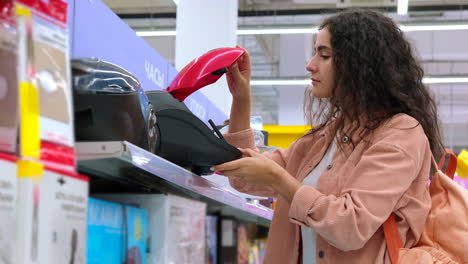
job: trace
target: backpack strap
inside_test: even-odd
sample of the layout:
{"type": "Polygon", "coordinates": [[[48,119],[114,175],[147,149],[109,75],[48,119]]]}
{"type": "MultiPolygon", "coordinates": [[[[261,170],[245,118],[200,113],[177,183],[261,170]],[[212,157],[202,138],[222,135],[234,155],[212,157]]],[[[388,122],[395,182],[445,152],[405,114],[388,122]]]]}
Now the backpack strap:
{"type": "Polygon", "coordinates": [[[397,227],[394,213],[393,212],[385,222],[384,221],[383,228],[387,248],[391,261],[392,264],[398,264],[399,252],[399,248],[402,248],[403,246],[397,227]]]}
{"type": "Polygon", "coordinates": [[[457,165],[457,158],[453,151],[449,149],[445,149],[443,157],[440,160],[438,164],[438,168],[453,180],[456,171],[457,165]]]}
{"type": "MultiPolygon", "coordinates": [[[[387,248],[392,264],[398,264],[399,250],[403,245],[398,231],[394,213],[391,213],[388,219],[384,222],[383,227],[387,248]]],[[[431,154],[432,162],[434,165],[438,165],[437,168],[443,172],[453,180],[457,164],[457,158],[453,152],[449,149],[445,149],[443,156],[438,164],[435,159],[431,154]]]]}

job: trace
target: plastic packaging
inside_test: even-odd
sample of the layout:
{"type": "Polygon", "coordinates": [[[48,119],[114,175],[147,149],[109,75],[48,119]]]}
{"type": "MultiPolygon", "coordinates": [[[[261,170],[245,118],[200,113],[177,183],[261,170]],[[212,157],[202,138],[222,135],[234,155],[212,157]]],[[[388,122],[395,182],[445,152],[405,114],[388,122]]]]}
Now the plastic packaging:
{"type": "Polygon", "coordinates": [[[263,129],[263,123],[262,118],[263,117],[254,115],[255,116],[251,116],[250,121],[251,128],[255,129],[254,130],[254,135],[255,145],[258,146],[265,146],[265,139],[263,133],[261,132],[263,129]]]}
{"type": "Polygon", "coordinates": [[[61,0],[17,0],[16,9],[18,29],[19,48],[18,71],[19,80],[20,124],[20,155],[39,159],[48,166],[73,172],[75,171],[74,141],[69,58],[69,45],[67,21],[68,9],[68,3],[61,0]]]}
{"type": "Polygon", "coordinates": [[[4,151],[14,153],[16,150],[17,133],[18,123],[18,97],[17,64],[17,50],[18,52],[17,29],[13,14],[13,1],[1,1],[0,6],[0,91],[0,117],[0,151],[4,151]]]}

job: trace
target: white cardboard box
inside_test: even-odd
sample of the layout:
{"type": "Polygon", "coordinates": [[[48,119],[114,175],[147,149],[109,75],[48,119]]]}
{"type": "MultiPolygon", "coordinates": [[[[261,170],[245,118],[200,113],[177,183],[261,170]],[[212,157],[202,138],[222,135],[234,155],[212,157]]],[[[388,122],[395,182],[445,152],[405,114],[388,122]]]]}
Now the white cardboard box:
{"type": "Polygon", "coordinates": [[[73,147],[74,143],[72,97],[72,92],[70,78],[70,70],[68,50],[68,32],[57,26],[46,24],[38,17],[34,17],[33,37],[34,49],[34,61],[38,78],[40,117],[40,135],[42,140],[73,147]]]}
{"type": "Polygon", "coordinates": [[[17,219],[16,214],[17,213],[16,204],[17,200],[16,196],[17,186],[17,166],[15,157],[0,153],[0,264],[12,264],[16,263],[16,248],[15,244],[16,240],[16,223],[17,219]]]}
{"type": "Polygon", "coordinates": [[[17,36],[16,31],[6,25],[9,25],[0,18],[0,58],[2,58],[0,62],[0,151],[6,151],[11,153],[15,153],[18,124],[18,93],[17,70],[17,36]]]}
{"type": "Polygon", "coordinates": [[[147,264],[171,264],[175,263],[194,264],[204,263],[205,259],[205,238],[206,204],[202,202],[189,199],[175,195],[167,194],[126,194],[112,195],[106,194],[97,196],[102,199],[140,207],[148,210],[149,220],[148,231],[150,238],[148,259],[147,264]]]}
{"type": "Polygon", "coordinates": [[[88,190],[88,181],[87,177],[67,172],[56,172],[44,169],[42,176],[37,179],[29,178],[18,178],[18,215],[19,225],[17,231],[19,235],[18,242],[18,264],[86,264],[86,249],[87,235],[86,231],[88,190]]]}

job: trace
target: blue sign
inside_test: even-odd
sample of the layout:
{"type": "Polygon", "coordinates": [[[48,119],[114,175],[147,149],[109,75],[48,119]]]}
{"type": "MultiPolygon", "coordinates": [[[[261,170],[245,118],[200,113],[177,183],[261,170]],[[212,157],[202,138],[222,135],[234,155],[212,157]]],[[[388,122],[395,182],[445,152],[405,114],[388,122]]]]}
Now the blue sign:
{"type": "Polygon", "coordinates": [[[159,54],[145,41],[136,35],[135,31],[125,23],[111,10],[103,3],[97,0],[91,1],[74,1],[74,16],[73,27],[71,31],[73,35],[71,57],[73,58],[88,57],[96,57],[102,60],[114,63],[124,68],[136,76],[142,85],[144,90],[160,90],[166,88],[167,78],[167,61],[159,54]]]}

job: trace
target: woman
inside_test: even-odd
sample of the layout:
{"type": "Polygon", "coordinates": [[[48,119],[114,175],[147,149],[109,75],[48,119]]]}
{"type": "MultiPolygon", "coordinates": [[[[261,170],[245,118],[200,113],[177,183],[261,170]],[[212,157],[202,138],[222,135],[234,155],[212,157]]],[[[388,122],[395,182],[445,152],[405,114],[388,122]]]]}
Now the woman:
{"type": "Polygon", "coordinates": [[[427,185],[431,169],[431,155],[438,159],[443,151],[435,103],[428,90],[422,83],[423,72],[412,53],[410,45],[397,25],[389,18],[375,11],[352,9],[324,20],[316,37],[313,56],[305,68],[311,73],[311,98],[320,100],[321,111],[315,114],[314,121],[321,120],[310,132],[293,143],[289,148],[269,154],[260,154],[254,151],[253,134],[249,125],[250,103],[250,59],[247,53],[230,67],[227,77],[229,87],[233,97],[229,130],[225,139],[243,150],[244,158],[216,166],[211,169],[229,177],[231,185],[240,191],[258,195],[278,197],[267,244],[265,263],[390,263],[383,232],[382,225],[393,211],[396,216],[399,232],[405,247],[412,247],[420,237],[431,203],[427,185]]]}

